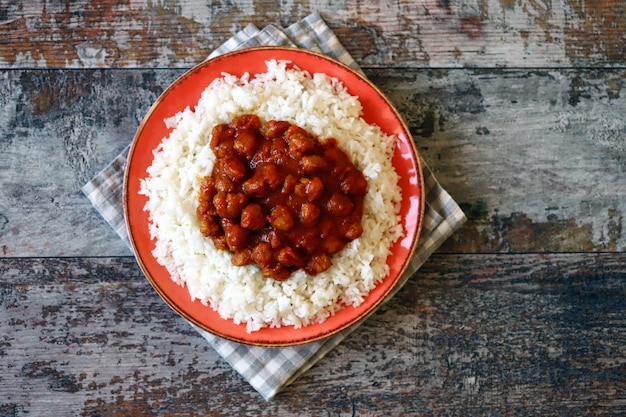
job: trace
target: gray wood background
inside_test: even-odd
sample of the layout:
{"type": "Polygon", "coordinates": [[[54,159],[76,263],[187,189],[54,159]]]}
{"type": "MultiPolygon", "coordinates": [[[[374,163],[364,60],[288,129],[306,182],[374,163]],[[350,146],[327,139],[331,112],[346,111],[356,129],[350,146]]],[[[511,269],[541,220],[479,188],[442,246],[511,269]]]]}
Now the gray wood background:
{"type": "Polygon", "coordinates": [[[500,416],[626,415],[626,237],[624,233],[626,150],[626,11],[623,1],[564,0],[286,1],[95,1],[57,2],[0,0],[0,416],[49,415],[117,416],[138,415],[484,415],[500,416]],[[145,112],[165,87],[247,23],[287,25],[317,10],[371,79],[388,95],[408,122],[420,152],[441,183],[463,207],[470,220],[416,274],[406,287],[340,346],[268,404],[181,319],[165,305],[143,277],[130,251],[93,209],[79,189],[128,144],[145,112]]]}

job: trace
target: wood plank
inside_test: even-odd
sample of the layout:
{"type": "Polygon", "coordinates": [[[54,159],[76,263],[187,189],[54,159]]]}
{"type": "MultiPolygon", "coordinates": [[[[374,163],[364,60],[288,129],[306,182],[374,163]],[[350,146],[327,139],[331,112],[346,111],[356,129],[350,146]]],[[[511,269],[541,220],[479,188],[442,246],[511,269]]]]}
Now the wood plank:
{"type": "MultiPolygon", "coordinates": [[[[421,153],[442,184],[466,210],[471,221],[441,249],[447,252],[536,252],[625,251],[624,216],[626,212],[626,148],[624,144],[626,100],[623,89],[626,70],[604,70],[432,70],[382,69],[366,71],[368,75],[391,98],[407,121],[421,153]]],[[[0,246],[3,256],[114,256],[131,254],[80,193],[80,187],[128,144],[145,111],[162,90],[183,70],[0,70],[0,90],[8,92],[0,97],[0,181],[3,187],[0,202],[0,246]]]]}
{"type": "Polygon", "coordinates": [[[43,256],[66,255],[130,255],[129,250],[93,208],[81,191],[81,187],[103,168],[129,144],[142,118],[158,95],[183,71],[54,71],[50,70],[36,71],[0,71],[0,86],[7,93],[0,96],[0,162],[2,193],[0,200],[0,244],[2,256],[27,256],[37,253],[43,256]]]}
{"type": "Polygon", "coordinates": [[[438,179],[460,203],[470,218],[465,228],[451,239],[444,250],[455,252],[490,251],[516,252],[619,251],[626,249],[626,236],[622,233],[626,199],[626,148],[624,144],[626,104],[622,92],[625,71],[581,70],[539,71],[529,70],[439,70],[435,71],[370,71],[369,77],[385,91],[407,120],[422,155],[433,169],[438,179]]]}
{"type": "Polygon", "coordinates": [[[250,22],[262,27],[267,24],[286,26],[313,12],[319,12],[360,64],[365,66],[432,67],[583,67],[625,66],[626,13],[622,0],[595,1],[573,0],[479,0],[429,0],[418,2],[403,0],[282,1],[261,0],[244,2],[220,0],[209,3],[197,0],[135,2],[110,0],[83,0],[68,2],[35,1],[0,4],[0,66],[5,68],[34,67],[42,68],[151,67],[189,67],[203,60],[209,52],[250,22]]]}
{"type": "Polygon", "coordinates": [[[399,294],[330,354],[270,403],[265,403],[192,329],[163,303],[147,283],[132,258],[0,258],[0,372],[0,411],[5,415],[189,415],[205,410],[213,415],[239,415],[243,412],[265,415],[423,415],[510,415],[514,416],[619,415],[625,411],[626,373],[626,254],[486,255],[438,255],[433,256],[399,294]]]}

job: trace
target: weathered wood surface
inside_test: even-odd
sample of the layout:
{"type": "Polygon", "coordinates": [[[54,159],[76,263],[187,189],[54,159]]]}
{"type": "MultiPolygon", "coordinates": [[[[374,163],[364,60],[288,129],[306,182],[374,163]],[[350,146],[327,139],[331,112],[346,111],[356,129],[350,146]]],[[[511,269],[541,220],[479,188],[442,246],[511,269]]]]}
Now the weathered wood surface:
{"type": "Polygon", "coordinates": [[[143,278],[132,258],[1,259],[0,302],[0,415],[193,415],[208,411],[212,415],[357,415],[508,415],[513,416],[626,415],[626,258],[625,254],[489,255],[435,255],[394,299],[323,360],[271,402],[266,404],[188,325],[165,306],[143,278]]]}
{"type": "Polygon", "coordinates": [[[208,52],[249,23],[286,26],[313,12],[318,12],[338,34],[347,48],[361,64],[371,66],[430,67],[548,67],[624,65],[626,18],[624,2],[620,0],[427,0],[337,0],[282,1],[248,0],[203,2],[190,0],[124,1],[83,0],[56,2],[34,0],[26,2],[0,2],[0,67],[187,67],[204,59],[208,52]]]}
{"type": "MultiPolygon", "coordinates": [[[[626,144],[626,95],[622,92],[626,70],[483,70],[463,69],[445,70],[367,69],[367,75],[389,95],[407,121],[422,154],[442,184],[465,209],[471,221],[441,249],[454,252],[529,252],[626,251],[626,235],[622,232],[626,201],[626,144]]],[[[131,253],[83,197],[79,188],[128,144],[151,102],[183,70],[13,70],[0,73],[0,90],[8,92],[0,98],[0,122],[2,162],[0,168],[4,197],[0,202],[0,245],[4,256],[70,256],[127,255],[131,253]]]]}
{"type": "Polygon", "coordinates": [[[626,202],[626,7],[621,0],[407,0],[171,1],[85,0],[57,2],[0,0],[0,371],[0,416],[45,415],[435,415],[587,415],[626,416],[626,237],[623,229],[626,202]],[[420,152],[440,181],[465,209],[470,221],[433,256],[399,294],[335,350],[268,404],[183,321],[170,310],[147,284],[129,251],[84,198],[79,188],[128,144],[147,108],[166,86],[247,23],[285,25],[317,10],[371,78],[390,97],[410,125],[420,152]]]}

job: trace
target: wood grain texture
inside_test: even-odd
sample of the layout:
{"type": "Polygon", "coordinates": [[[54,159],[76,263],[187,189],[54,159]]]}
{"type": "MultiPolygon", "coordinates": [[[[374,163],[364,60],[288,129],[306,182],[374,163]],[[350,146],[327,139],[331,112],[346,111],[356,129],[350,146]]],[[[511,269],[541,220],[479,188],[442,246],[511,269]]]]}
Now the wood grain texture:
{"type": "Polygon", "coordinates": [[[0,383],[0,417],[36,415],[119,416],[244,415],[273,416],[461,416],[626,416],[626,237],[624,233],[626,153],[626,6],[622,0],[282,0],[136,0],[18,1],[0,0],[0,383]],[[128,144],[149,106],[170,83],[246,24],[285,26],[318,11],[373,81],[387,94],[407,121],[422,156],[469,217],[467,224],[441,247],[398,294],[333,351],[270,402],[266,402],[180,317],[171,311],[147,283],[130,252],[82,195],[80,188],[128,144]]]}
{"type": "Polygon", "coordinates": [[[625,123],[626,103],[621,92],[626,72],[619,70],[570,70],[548,71],[526,70],[466,70],[406,71],[399,72],[371,71],[369,77],[384,89],[408,122],[420,152],[444,186],[462,206],[470,218],[465,228],[448,242],[445,249],[454,252],[518,252],[625,251],[626,237],[622,232],[626,198],[624,175],[626,171],[625,123]]]}
{"type": "MultiPolygon", "coordinates": [[[[626,70],[445,70],[369,69],[366,74],[390,97],[408,123],[421,153],[441,183],[464,208],[471,221],[440,250],[448,252],[540,252],[625,251],[624,216],[626,212],[626,156],[625,133],[626,96],[622,93],[626,70]]],[[[131,254],[80,192],[80,188],[129,143],[143,116],[155,98],[183,70],[16,70],[0,72],[0,89],[9,93],[0,97],[0,125],[2,161],[0,171],[4,197],[0,202],[0,246],[3,256],[71,256],[126,255],[131,254]]]]}
{"type": "Polygon", "coordinates": [[[29,256],[38,253],[42,256],[69,255],[129,255],[129,250],[93,208],[81,191],[81,187],[103,168],[129,144],[142,118],[159,95],[182,71],[113,71],[93,70],[83,71],[0,71],[0,88],[7,93],[0,96],[0,150],[2,154],[0,166],[3,197],[0,201],[0,245],[2,256],[29,256]]]}
{"type": "Polygon", "coordinates": [[[111,0],[85,0],[58,2],[36,0],[27,2],[0,2],[0,66],[5,68],[28,67],[68,68],[121,67],[188,67],[203,60],[209,52],[247,24],[287,26],[313,12],[318,12],[337,33],[341,40],[360,63],[366,66],[432,67],[512,67],[624,66],[626,53],[624,38],[626,16],[624,3],[620,0],[593,1],[579,0],[473,0],[427,0],[418,2],[407,0],[330,0],[288,1],[248,0],[207,2],[196,0],[149,1],[111,0]]]}
{"type": "Polygon", "coordinates": [[[518,255],[438,255],[432,257],[401,292],[328,356],[268,404],[231,370],[184,321],[172,312],[151,289],[132,258],[0,259],[0,393],[0,415],[80,415],[84,416],[189,415],[207,412],[211,415],[368,415],[509,415],[513,416],[616,415],[626,414],[626,332],[626,255],[598,254],[518,255]]]}

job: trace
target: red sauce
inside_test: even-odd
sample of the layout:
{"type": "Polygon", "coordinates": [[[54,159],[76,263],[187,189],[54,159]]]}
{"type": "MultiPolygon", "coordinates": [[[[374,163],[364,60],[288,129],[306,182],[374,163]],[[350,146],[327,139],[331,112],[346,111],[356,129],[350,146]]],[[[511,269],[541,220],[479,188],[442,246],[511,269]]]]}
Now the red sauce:
{"type": "Polygon", "coordinates": [[[332,264],[330,256],[344,248],[347,243],[359,237],[363,232],[361,221],[367,182],[364,176],[337,145],[334,138],[319,140],[301,128],[288,122],[271,120],[263,125],[258,116],[249,114],[234,118],[230,124],[217,125],[213,128],[210,145],[218,159],[211,174],[202,179],[198,196],[199,205],[197,209],[200,230],[204,236],[211,238],[218,249],[231,251],[233,265],[257,264],[265,277],[271,277],[277,280],[285,280],[296,270],[303,269],[312,276],[328,269],[332,264]]]}

